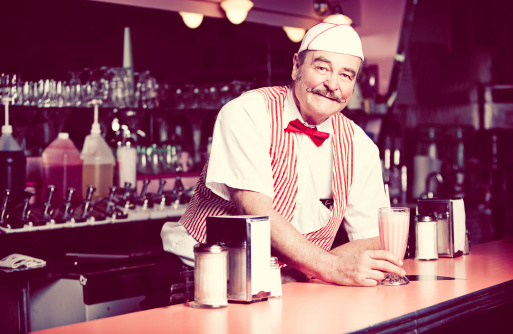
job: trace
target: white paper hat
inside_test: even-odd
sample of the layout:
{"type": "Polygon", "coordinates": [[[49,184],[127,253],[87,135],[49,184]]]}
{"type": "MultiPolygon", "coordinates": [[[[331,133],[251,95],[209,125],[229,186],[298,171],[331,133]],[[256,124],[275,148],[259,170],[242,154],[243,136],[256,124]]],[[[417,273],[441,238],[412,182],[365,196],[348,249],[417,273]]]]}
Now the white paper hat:
{"type": "Polygon", "coordinates": [[[325,51],[356,56],[364,60],[361,41],[357,33],[347,22],[342,15],[338,15],[326,22],[322,22],[314,26],[308,30],[303,39],[300,47],[298,53],[304,50],[314,50],[325,51]]]}

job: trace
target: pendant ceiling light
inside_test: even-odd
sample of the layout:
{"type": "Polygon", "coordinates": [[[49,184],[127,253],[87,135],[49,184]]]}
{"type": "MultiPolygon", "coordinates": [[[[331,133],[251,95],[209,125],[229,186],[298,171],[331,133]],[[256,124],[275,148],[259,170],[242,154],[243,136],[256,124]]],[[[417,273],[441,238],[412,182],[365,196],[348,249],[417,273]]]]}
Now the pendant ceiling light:
{"type": "Polygon", "coordinates": [[[335,15],[343,15],[350,26],[352,23],[352,19],[343,13],[341,2],[340,0],[314,0],[314,10],[318,16],[323,16],[327,15],[323,20],[323,23],[331,19],[335,15]]]}
{"type": "Polygon", "coordinates": [[[181,15],[183,20],[187,27],[194,29],[198,27],[202,22],[203,18],[202,14],[186,12],[179,12],[180,16],[181,15]]]}
{"type": "Polygon", "coordinates": [[[296,43],[300,42],[303,38],[305,34],[306,30],[304,28],[300,28],[294,27],[284,26],[283,29],[286,33],[289,39],[294,42],[296,43]]]}
{"type": "Polygon", "coordinates": [[[246,18],[249,11],[253,6],[253,3],[249,0],[225,0],[221,2],[221,6],[225,12],[228,19],[234,24],[239,24],[243,22],[246,18]]]}

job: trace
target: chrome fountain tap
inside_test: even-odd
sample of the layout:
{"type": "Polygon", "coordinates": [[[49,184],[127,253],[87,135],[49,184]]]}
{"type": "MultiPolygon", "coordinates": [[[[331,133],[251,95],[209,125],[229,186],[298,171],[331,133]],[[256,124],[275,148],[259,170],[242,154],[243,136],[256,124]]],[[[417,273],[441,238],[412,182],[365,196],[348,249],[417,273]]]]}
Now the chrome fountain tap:
{"type": "Polygon", "coordinates": [[[438,172],[431,172],[426,178],[425,189],[427,190],[420,196],[424,199],[428,198],[432,198],[434,197],[434,193],[431,189],[430,190],[432,181],[435,180],[437,181],[439,185],[443,183],[443,179],[441,174],[438,172]]]}

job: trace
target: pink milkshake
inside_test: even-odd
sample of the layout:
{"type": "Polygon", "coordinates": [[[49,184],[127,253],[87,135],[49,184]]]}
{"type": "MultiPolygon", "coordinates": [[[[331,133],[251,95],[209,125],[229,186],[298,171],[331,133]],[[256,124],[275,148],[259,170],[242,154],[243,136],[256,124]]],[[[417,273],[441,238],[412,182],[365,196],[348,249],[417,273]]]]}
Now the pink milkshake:
{"type": "MultiPolygon", "coordinates": [[[[378,209],[378,218],[381,244],[384,249],[393,253],[402,260],[404,257],[407,244],[409,227],[410,215],[409,208],[399,207],[386,207],[378,209]]],[[[380,284],[385,285],[395,285],[408,284],[409,280],[405,277],[400,277],[396,275],[387,274],[387,278],[380,284]]]]}

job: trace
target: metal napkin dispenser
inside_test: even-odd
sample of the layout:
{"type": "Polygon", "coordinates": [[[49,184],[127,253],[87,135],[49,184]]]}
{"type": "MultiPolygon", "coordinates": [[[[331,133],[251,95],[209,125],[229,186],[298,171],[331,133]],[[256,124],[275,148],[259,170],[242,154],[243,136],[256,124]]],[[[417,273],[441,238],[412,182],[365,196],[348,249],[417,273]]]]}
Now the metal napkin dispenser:
{"type": "Polygon", "coordinates": [[[270,235],[270,220],[268,216],[211,216],[206,218],[206,229],[207,243],[224,243],[228,248],[228,301],[249,303],[269,299],[271,291],[270,276],[270,258],[271,254],[270,235]]]}
{"type": "Polygon", "coordinates": [[[428,198],[428,199],[418,199],[417,215],[435,215],[438,219],[437,227],[438,253],[438,257],[456,257],[470,253],[466,228],[466,224],[465,211],[463,199],[448,199],[428,198]]]}

